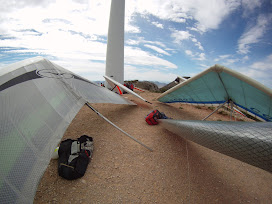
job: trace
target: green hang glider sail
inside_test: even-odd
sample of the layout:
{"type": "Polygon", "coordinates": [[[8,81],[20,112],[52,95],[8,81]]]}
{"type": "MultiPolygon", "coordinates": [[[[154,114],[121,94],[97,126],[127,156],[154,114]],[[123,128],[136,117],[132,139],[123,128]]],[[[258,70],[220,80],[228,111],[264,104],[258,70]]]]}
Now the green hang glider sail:
{"type": "Polygon", "coordinates": [[[177,102],[195,104],[221,104],[227,101],[231,101],[242,110],[263,121],[272,121],[272,90],[268,88],[256,81],[235,71],[219,65],[215,65],[208,69],[167,91],[158,97],[158,101],[166,103],[175,103],[177,102]]]}

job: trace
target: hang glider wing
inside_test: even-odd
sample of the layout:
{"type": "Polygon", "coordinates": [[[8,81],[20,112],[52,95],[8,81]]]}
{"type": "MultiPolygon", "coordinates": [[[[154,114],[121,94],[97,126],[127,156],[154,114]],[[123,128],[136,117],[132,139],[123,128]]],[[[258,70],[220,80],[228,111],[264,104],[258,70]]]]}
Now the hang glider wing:
{"type": "Polygon", "coordinates": [[[137,97],[146,102],[152,104],[145,99],[140,96],[131,90],[120,83],[111,78],[107,76],[104,76],[104,77],[107,81],[112,87],[113,89],[116,88],[117,88],[119,93],[121,94],[124,93],[120,90],[123,90],[131,94],[132,94],[137,97]]]}
{"type": "Polygon", "coordinates": [[[182,103],[205,104],[221,104],[226,101],[230,100],[241,109],[263,121],[272,121],[272,90],[254,80],[228,68],[218,65],[216,65],[208,69],[167,91],[158,97],[159,102],[170,103],[180,102],[182,103]]]}
{"type": "Polygon", "coordinates": [[[175,80],[175,81],[177,84],[185,82],[187,79],[183,77],[178,76],[175,80]]]}
{"type": "Polygon", "coordinates": [[[87,101],[93,103],[103,103],[132,104],[120,96],[81,77],[43,58],[37,57],[14,64],[0,70],[0,147],[1,151],[0,160],[0,196],[1,200],[7,203],[32,203],[34,198],[37,186],[42,175],[50,161],[52,153],[59,142],[68,126],[81,108],[87,101]]]}
{"type": "Polygon", "coordinates": [[[161,125],[170,131],[184,138],[192,141],[198,144],[213,150],[260,168],[272,173],[272,122],[260,123],[262,122],[233,122],[211,121],[188,121],[165,119],[159,120],[161,125]]]}

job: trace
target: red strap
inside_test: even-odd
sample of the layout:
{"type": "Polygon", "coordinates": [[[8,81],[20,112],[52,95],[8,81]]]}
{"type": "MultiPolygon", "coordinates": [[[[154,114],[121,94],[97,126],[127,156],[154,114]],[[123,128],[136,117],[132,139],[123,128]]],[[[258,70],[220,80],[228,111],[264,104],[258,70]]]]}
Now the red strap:
{"type": "Polygon", "coordinates": [[[117,87],[119,91],[120,95],[122,95],[122,92],[120,88],[119,87],[118,85],[117,87]]]}
{"type": "Polygon", "coordinates": [[[89,157],[89,155],[87,151],[88,150],[85,150],[85,154],[89,157]]]}

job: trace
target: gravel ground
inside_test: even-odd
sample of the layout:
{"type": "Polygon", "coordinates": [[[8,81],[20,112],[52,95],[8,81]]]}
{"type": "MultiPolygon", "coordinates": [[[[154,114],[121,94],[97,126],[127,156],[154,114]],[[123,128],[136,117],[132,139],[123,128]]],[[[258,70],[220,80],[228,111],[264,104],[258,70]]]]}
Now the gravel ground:
{"type": "MultiPolygon", "coordinates": [[[[38,187],[34,203],[272,203],[272,174],[229,157],[213,151],[186,140],[169,132],[159,125],[149,126],[143,118],[152,110],[157,109],[173,119],[200,120],[213,111],[208,108],[177,104],[162,104],[154,99],[160,94],[147,92],[140,93],[140,95],[154,104],[148,104],[130,95],[124,96],[138,104],[137,106],[105,104],[92,104],[98,111],[122,129],[154,150],[153,153],[135,142],[106,122],[86,106],[83,107],[68,128],[63,138],[77,138],[85,134],[93,137],[95,150],[85,175],[80,179],[69,181],[58,176],[56,159],[51,161],[38,187]]],[[[218,114],[214,114],[207,120],[216,120],[229,121],[229,116],[218,114]]]]}

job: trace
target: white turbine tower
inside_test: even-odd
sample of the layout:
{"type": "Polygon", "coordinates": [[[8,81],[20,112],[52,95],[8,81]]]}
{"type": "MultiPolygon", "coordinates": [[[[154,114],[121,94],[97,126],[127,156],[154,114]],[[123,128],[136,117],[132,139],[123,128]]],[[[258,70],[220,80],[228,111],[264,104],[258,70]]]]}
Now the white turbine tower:
{"type": "MultiPolygon", "coordinates": [[[[122,84],[124,84],[124,29],[125,7],[125,0],[112,0],[111,5],[108,33],[107,49],[106,60],[106,70],[105,75],[109,77],[122,84]]],[[[107,88],[111,88],[111,87],[106,81],[105,84],[107,88]]]]}

